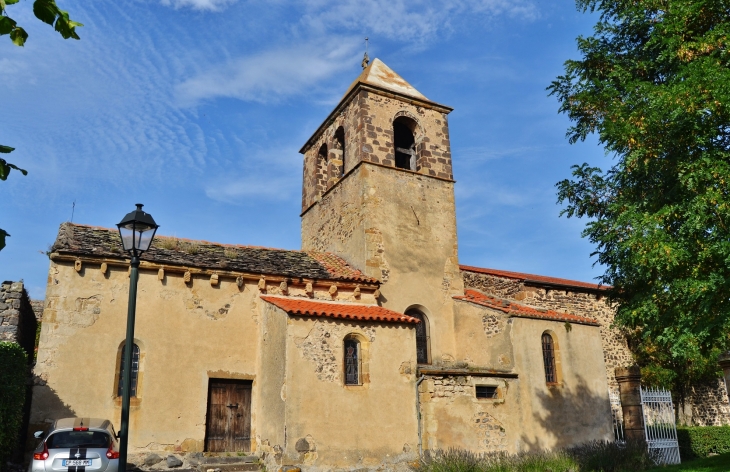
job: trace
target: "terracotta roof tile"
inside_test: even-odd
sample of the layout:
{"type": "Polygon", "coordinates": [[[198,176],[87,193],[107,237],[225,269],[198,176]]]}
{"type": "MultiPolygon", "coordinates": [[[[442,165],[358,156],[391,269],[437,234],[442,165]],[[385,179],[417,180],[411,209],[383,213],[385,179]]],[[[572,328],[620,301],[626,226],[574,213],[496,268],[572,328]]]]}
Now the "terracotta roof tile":
{"type": "MultiPolygon", "coordinates": [[[[166,264],[245,272],[266,275],[277,275],[290,277],[359,282],[374,284],[378,281],[366,276],[336,255],[324,253],[311,255],[304,251],[276,249],[253,246],[230,245],[162,236],[156,236],[150,249],[141,256],[142,260],[166,264]]],[[[53,252],[124,259],[129,257],[122,249],[119,233],[116,229],[103,228],[67,223],[60,226],[57,238],[52,248],[53,252]]]]}
{"type": "Polygon", "coordinates": [[[364,275],[363,273],[349,265],[345,260],[331,253],[327,253],[312,251],[307,251],[307,254],[324,266],[335,278],[342,278],[350,280],[361,281],[368,283],[378,283],[377,279],[364,275]]]}
{"type": "Polygon", "coordinates": [[[465,296],[453,296],[454,299],[466,301],[470,302],[493,309],[501,311],[513,317],[519,317],[541,319],[555,321],[559,321],[598,326],[600,324],[594,319],[550,310],[540,309],[515,303],[509,300],[502,299],[489,296],[474,290],[465,290],[465,296]]]}
{"type": "Polygon", "coordinates": [[[605,285],[601,285],[585,282],[547,276],[495,269],[474,267],[475,266],[460,265],[460,269],[463,271],[479,273],[501,277],[515,279],[533,283],[544,283],[569,287],[584,288],[595,290],[606,290],[612,287],[605,285]]]}
{"type": "Polygon", "coordinates": [[[374,305],[368,305],[333,303],[322,302],[314,300],[265,296],[261,296],[262,300],[272,304],[292,315],[336,318],[363,321],[373,321],[397,323],[408,323],[415,324],[421,322],[416,318],[374,305]]]}

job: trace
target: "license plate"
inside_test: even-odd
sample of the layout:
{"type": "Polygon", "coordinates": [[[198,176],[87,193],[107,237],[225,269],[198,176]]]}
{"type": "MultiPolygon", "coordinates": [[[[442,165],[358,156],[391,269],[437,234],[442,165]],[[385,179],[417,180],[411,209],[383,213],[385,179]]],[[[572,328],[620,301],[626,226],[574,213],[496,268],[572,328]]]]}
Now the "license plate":
{"type": "Polygon", "coordinates": [[[83,459],[81,460],[63,460],[62,462],[62,466],[91,466],[91,460],[89,459],[83,459]]]}

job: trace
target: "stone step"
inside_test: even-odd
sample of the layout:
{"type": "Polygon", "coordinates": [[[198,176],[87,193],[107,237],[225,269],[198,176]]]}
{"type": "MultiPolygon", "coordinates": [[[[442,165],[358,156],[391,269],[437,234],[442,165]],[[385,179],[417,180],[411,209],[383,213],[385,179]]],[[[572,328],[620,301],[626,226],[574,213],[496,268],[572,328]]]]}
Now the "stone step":
{"type": "Polygon", "coordinates": [[[221,464],[244,463],[254,463],[259,461],[259,457],[255,455],[246,455],[244,456],[233,455],[229,456],[205,456],[198,459],[200,464],[221,464]]]}

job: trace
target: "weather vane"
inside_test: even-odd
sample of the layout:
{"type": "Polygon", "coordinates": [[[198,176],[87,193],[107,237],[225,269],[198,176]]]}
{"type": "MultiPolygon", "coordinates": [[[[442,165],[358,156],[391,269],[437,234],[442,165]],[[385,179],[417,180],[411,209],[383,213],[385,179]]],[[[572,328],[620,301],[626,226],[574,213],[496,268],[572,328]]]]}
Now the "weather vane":
{"type": "Polygon", "coordinates": [[[365,53],[361,64],[363,69],[367,68],[368,65],[370,61],[369,59],[368,52],[368,37],[366,37],[365,40],[365,53]]]}

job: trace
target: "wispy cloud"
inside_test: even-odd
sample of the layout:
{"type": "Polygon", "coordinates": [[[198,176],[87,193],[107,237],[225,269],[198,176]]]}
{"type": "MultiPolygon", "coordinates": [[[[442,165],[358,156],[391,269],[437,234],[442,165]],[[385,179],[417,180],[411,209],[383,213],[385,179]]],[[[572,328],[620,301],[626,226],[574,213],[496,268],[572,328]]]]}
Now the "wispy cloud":
{"type": "Polygon", "coordinates": [[[276,147],[266,150],[260,150],[247,154],[237,168],[227,168],[224,174],[212,178],[205,187],[205,194],[211,199],[229,204],[244,205],[258,202],[262,199],[280,201],[288,200],[299,193],[301,182],[301,158],[294,147],[276,147]],[[260,163],[267,163],[263,167],[260,163]]]}
{"type": "Polygon", "coordinates": [[[176,91],[182,106],[189,106],[206,99],[225,97],[264,103],[275,102],[284,98],[304,92],[311,92],[320,82],[329,78],[334,74],[350,67],[356,61],[358,41],[347,38],[332,38],[324,42],[311,42],[306,44],[276,49],[250,56],[234,59],[191,78],[178,85],[176,91]]]}
{"type": "Polygon", "coordinates": [[[504,15],[531,21],[539,18],[539,12],[533,3],[527,0],[360,0],[343,0],[335,2],[327,0],[308,0],[306,4],[306,12],[301,21],[304,26],[321,33],[341,28],[408,42],[425,42],[441,31],[452,29],[457,16],[465,14],[474,14],[490,17],[504,15]]]}
{"type": "Polygon", "coordinates": [[[161,3],[166,6],[172,6],[176,8],[192,7],[193,9],[202,10],[218,11],[235,2],[238,0],[161,0],[161,3]]]}

